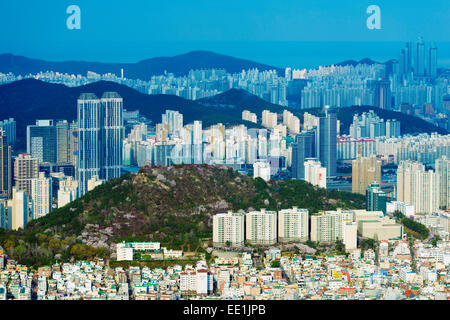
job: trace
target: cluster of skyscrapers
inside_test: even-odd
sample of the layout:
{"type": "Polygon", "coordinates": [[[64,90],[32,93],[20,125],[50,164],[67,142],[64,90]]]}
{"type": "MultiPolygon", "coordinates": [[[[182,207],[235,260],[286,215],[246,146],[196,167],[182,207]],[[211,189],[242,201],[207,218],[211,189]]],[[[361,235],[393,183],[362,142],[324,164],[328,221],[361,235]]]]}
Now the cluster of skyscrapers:
{"type": "Polygon", "coordinates": [[[14,230],[25,227],[30,220],[39,218],[51,212],[53,208],[61,207],[83,195],[105,181],[119,177],[122,172],[122,151],[124,131],[123,120],[123,100],[116,92],[105,92],[100,100],[93,94],[82,94],[78,100],[77,107],[78,119],[71,123],[65,120],[37,120],[35,125],[27,125],[27,153],[18,154],[13,160],[11,148],[7,138],[9,134],[15,139],[15,123],[11,119],[2,123],[0,130],[0,182],[2,200],[0,200],[0,227],[14,230]]]}

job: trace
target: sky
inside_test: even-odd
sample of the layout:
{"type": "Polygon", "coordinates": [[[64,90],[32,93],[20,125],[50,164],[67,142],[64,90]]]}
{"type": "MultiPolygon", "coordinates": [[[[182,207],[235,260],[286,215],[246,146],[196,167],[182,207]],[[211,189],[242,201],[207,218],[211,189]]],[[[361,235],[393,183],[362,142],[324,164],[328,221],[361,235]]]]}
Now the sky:
{"type": "Polygon", "coordinates": [[[205,49],[205,43],[238,43],[292,41],[356,41],[360,42],[387,41],[415,41],[419,35],[428,41],[450,41],[450,0],[444,0],[167,0],[108,0],[1,0],[0,5],[0,53],[9,53],[50,60],[90,60],[106,62],[131,62],[160,55],[171,55],[178,52],[174,48],[175,43],[181,44],[178,51],[189,49],[205,49]],[[69,5],[78,5],[81,10],[81,30],[69,30],[65,24],[69,15],[65,12],[69,5]],[[381,29],[369,30],[365,23],[370,14],[365,11],[369,5],[378,5],[381,11],[381,29]]]}

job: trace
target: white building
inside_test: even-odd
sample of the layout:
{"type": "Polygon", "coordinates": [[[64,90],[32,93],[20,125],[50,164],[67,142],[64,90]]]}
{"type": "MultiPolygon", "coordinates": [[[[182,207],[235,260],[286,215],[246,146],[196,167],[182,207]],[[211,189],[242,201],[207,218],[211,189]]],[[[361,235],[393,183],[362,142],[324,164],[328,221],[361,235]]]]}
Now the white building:
{"type": "Polygon", "coordinates": [[[51,179],[45,177],[45,172],[39,172],[39,177],[37,178],[31,179],[31,189],[32,209],[33,219],[37,219],[43,217],[51,211],[52,207],[52,198],[51,179]]]}
{"type": "Polygon", "coordinates": [[[278,234],[279,242],[307,241],[309,237],[309,213],[308,209],[300,209],[296,207],[291,208],[293,209],[284,209],[278,212],[278,234]]]}
{"type": "Polygon", "coordinates": [[[274,245],[277,241],[277,213],[274,211],[266,211],[265,209],[261,209],[261,211],[254,211],[246,213],[245,219],[246,221],[246,240],[253,244],[258,245],[274,245]]]}
{"type": "Polygon", "coordinates": [[[413,217],[415,213],[414,206],[400,201],[394,201],[386,203],[386,211],[388,214],[392,214],[396,211],[400,212],[404,215],[409,218],[413,217]]]}
{"type": "Polygon", "coordinates": [[[240,213],[234,213],[230,211],[226,213],[217,214],[213,216],[213,242],[214,246],[227,246],[228,244],[233,247],[238,247],[243,245],[245,240],[244,235],[244,214],[240,213]]]}
{"type": "Polygon", "coordinates": [[[326,168],[321,166],[321,162],[314,160],[308,160],[304,162],[305,174],[305,181],[310,183],[313,185],[318,186],[321,188],[325,188],[326,190],[326,168]]]}
{"type": "Polygon", "coordinates": [[[58,208],[64,207],[67,204],[73,201],[77,198],[78,184],[78,182],[71,177],[67,177],[67,179],[65,180],[60,181],[59,188],[57,193],[58,203],[58,208]]]}
{"type": "Polygon", "coordinates": [[[268,162],[256,162],[253,164],[254,174],[254,178],[260,177],[261,178],[266,181],[269,181],[271,176],[271,172],[270,163],[268,162]]]}

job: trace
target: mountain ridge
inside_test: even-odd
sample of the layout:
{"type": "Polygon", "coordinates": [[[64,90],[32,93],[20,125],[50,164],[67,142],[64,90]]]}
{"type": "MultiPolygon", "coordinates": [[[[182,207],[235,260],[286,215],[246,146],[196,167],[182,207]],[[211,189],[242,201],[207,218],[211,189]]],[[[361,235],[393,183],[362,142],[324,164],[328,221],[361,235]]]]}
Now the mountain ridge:
{"type": "Polygon", "coordinates": [[[124,76],[131,79],[150,80],[151,76],[164,74],[166,71],[177,76],[186,76],[191,69],[209,69],[214,68],[219,69],[223,68],[231,73],[240,72],[244,70],[257,68],[262,71],[265,70],[275,70],[282,75],[283,69],[252,61],[245,59],[236,58],[231,56],[215,53],[211,51],[197,50],[182,54],[169,57],[157,57],[144,59],[134,63],[112,63],[81,61],[48,61],[40,59],[35,59],[22,56],[14,55],[10,53],[0,54],[0,72],[6,73],[11,72],[17,75],[35,74],[41,71],[50,71],[73,74],[79,74],[86,75],[87,71],[91,71],[102,74],[109,73],[113,73],[120,77],[122,67],[124,70],[124,76]]]}

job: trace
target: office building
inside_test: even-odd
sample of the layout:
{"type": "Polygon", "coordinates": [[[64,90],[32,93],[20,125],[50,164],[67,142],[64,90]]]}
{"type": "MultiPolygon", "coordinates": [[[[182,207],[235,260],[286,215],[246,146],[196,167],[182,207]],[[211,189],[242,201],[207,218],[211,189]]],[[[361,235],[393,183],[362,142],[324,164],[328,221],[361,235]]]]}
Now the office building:
{"type": "Polygon", "coordinates": [[[320,117],[319,122],[319,126],[317,130],[318,135],[316,138],[318,142],[317,147],[318,155],[315,156],[320,160],[322,166],[326,167],[327,177],[336,177],[337,159],[337,116],[335,110],[331,109],[327,106],[325,108],[325,115],[320,117]]]}
{"type": "Polygon", "coordinates": [[[53,120],[37,120],[35,125],[31,125],[27,126],[27,153],[33,157],[38,159],[40,163],[57,163],[57,137],[56,128],[53,120]]]}
{"type": "Polygon", "coordinates": [[[14,164],[14,176],[15,188],[19,191],[25,191],[29,197],[31,195],[32,187],[32,179],[38,178],[39,166],[39,160],[33,157],[29,154],[19,154],[16,158],[14,164]]]}
{"type": "Polygon", "coordinates": [[[246,240],[255,245],[266,245],[266,246],[275,244],[277,241],[277,213],[274,211],[266,211],[264,208],[259,211],[254,211],[246,213],[245,217],[246,231],[246,240]]]}
{"type": "Polygon", "coordinates": [[[292,145],[292,177],[295,179],[305,179],[305,169],[304,164],[307,158],[314,158],[316,154],[315,149],[315,131],[311,130],[312,131],[302,132],[295,137],[295,141],[292,145]]]}
{"type": "Polygon", "coordinates": [[[307,241],[309,238],[309,213],[308,209],[301,209],[294,207],[290,209],[283,209],[278,212],[278,238],[279,242],[284,243],[290,242],[307,241]]]}
{"type": "Polygon", "coordinates": [[[244,219],[244,214],[240,213],[234,213],[230,211],[226,213],[217,214],[213,216],[213,245],[216,247],[238,247],[243,246],[245,238],[244,237],[245,226],[244,219]]]}

